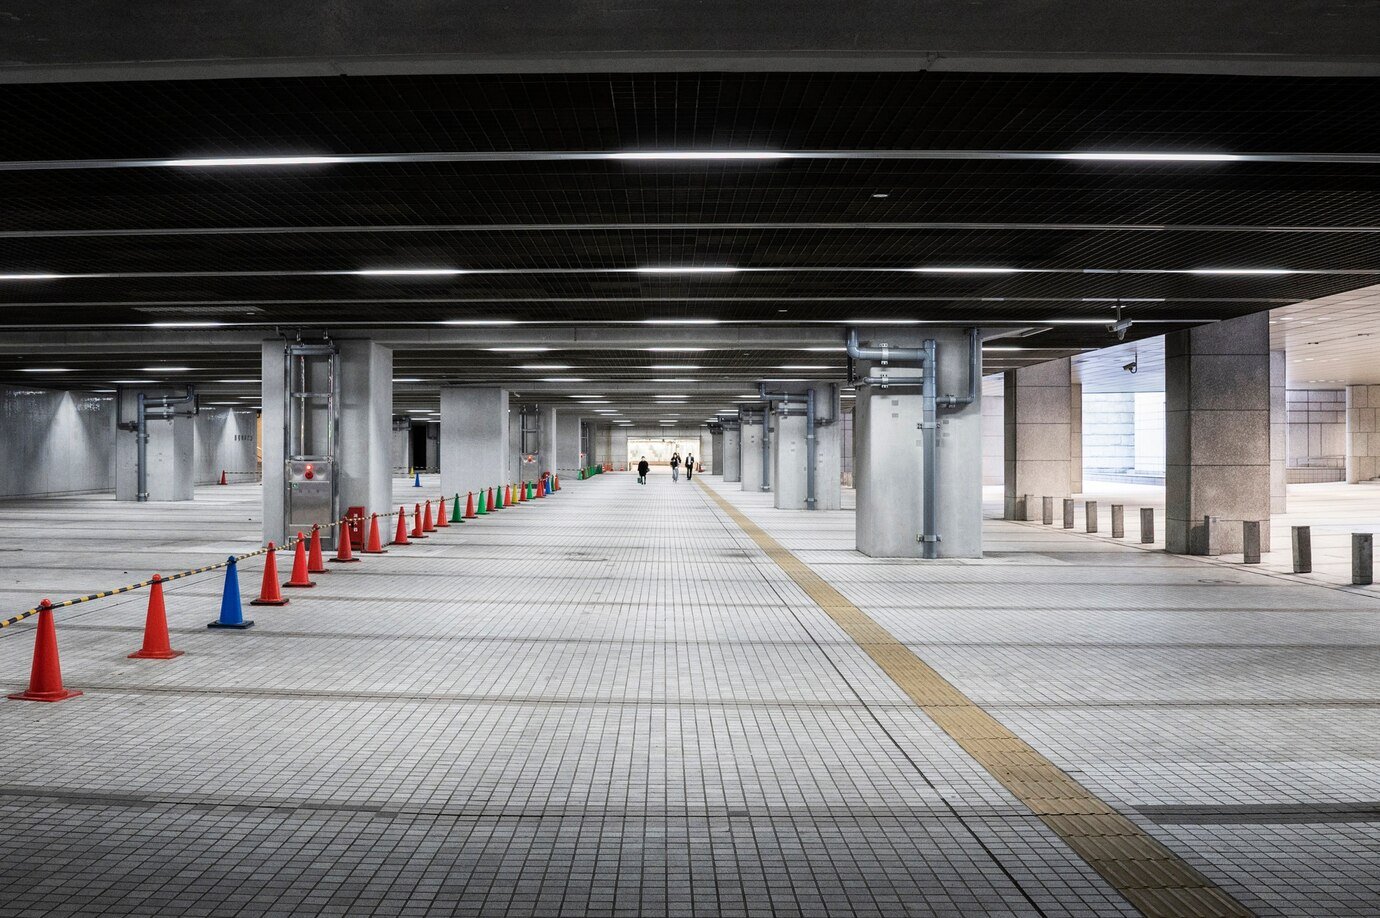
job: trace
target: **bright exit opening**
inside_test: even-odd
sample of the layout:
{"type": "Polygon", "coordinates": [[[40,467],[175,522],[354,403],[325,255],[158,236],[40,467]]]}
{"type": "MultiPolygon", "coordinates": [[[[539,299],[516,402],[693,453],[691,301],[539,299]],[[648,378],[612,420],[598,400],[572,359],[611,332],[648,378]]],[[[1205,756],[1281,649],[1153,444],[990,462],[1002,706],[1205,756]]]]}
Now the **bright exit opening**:
{"type": "Polygon", "coordinates": [[[699,460],[699,440],[672,439],[630,438],[628,441],[628,459],[629,467],[634,467],[641,458],[645,457],[651,465],[668,465],[672,454],[678,452],[683,459],[692,454],[699,460]]]}

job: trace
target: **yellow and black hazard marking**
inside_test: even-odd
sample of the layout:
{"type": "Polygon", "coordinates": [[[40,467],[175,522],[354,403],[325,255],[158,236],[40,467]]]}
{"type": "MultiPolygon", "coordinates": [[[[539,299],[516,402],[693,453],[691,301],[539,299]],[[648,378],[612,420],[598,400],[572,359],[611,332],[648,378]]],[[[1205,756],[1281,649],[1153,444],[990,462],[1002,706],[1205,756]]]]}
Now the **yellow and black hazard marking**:
{"type": "Polygon", "coordinates": [[[1131,903],[1151,918],[1184,918],[1189,915],[1240,918],[1253,914],[1176,854],[1086,788],[985,711],[809,567],[709,487],[697,483],[805,593],[863,649],[915,704],[1131,903]]]}

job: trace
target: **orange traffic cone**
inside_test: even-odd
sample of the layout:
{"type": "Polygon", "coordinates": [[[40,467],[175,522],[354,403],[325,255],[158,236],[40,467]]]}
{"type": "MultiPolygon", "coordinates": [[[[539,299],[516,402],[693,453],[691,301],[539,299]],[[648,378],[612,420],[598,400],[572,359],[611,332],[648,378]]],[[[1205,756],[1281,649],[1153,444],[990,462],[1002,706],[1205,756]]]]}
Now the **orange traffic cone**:
{"type": "Polygon", "coordinates": [[[446,504],[446,499],[443,495],[439,501],[437,514],[435,522],[435,528],[448,528],[450,524],[447,519],[446,504]]]}
{"type": "Polygon", "coordinates": [[[144,637],[141,649],[128,655],[128,658],[155,659],[171,659],[184,653],[171,649],[165,609],[164,594],[160,575],[154,573],[151,584],[144,637]]]}
{"type": "Polygon", "coordinates": [[[422,532],[427,533],[434,532],[436,527],[433,522],[431,511],[431,503],[429,499],[425,501],[422,522],[422,532]]]}
{"type": "Polygon", "coordinates": [[[490,510],[496,509],[494,501],[494,491],[491,486],[488,490],[488,506],[490,510]]]}
{"type": "MultiPolygon", "coordinates": [[[[329,569],[325,567],[323,556],[319,526],[313,523],[310,536],[308,553],[307,574],[329,573],[329,569]]],[[[349,542],[348,532],[342,531],[341,542],[349,542]]]]}
{"type": "Polygon", "coordinates": [[[553,476],[553,481],[552,492],[558,492],[561,488],[559,481],[559,476],[553,476]]]}
{"type": "Polygon", "coordinates": [[[398,521],[397,530],[392,544],[401,545],[406,545],[410,544],[407,534],[406,523],[406,516],[405,507],[400,506],[398,513],[398,521]]]}
{"type": "Polygon", "coordinates": [[[29,686],[24,692],[8,695],[8,699],[47,702],[55,702],[81,695],[80,691],[65,690],[62,683],[55,627],[51,601],[45,598],[39,604],[39,620],[29,686]]]}
{"type": "Polygon", "coordinates": [[[317,585],[309,577],[306,543],[303,533],[299,531],[297,535],[293,567],[290,579],[284,583],[284,587],[297,588],[308,588],[317,585]]]}
{"type": "Polygon", "coordinates": [[[219,481],[219,485],[224,486],[228,484],[227,477],[227,472],[223,469],[219,481]]]}
{"type": "Polygon", "coordinates": [[[475,510],[474,495],[472,491],[467,493],[466,508],[464,512],[464,519],[475,519],[477,515],[475,510]]]}
{"type": "Polygon", "coordinates": [[[546,480],[544,476],[537,480],[536,487],[536,497],[540,499],[546,497],[546,480]]]}
{"type": "Polygon", "coordinates": [[[368,538],[363,553],[379,554],[388,552],[382,547],[380,530],[378,520],[378,515],[375,513],[371,515],[370,528],[368,538]]]}
{"type": "Polygon", "coordinates": [[[362,559],[354,557],[352,551],[352,534],[348,526],[342,524],[339,528],[337,543],[337,553],[335,557],[330,559],[331,563],[347,563],[358,562],[362,559]]]}
{"type": "Polygon", "coordinates": [[[420,504],[414,504],[413,527],[410,537],[415,540],[427,538],[424,531],[422,521],[420,504]]]}
{"type": "Polygon", "coordinates": [[[279,585],[276,564],[276,548],[274,542],[269,542],[267,556],[261,588],[261,592],[259,597],[251,601],[251,605],[268,606],[282,606],[288,604],[289,600],[283,597],[279,585]]]}

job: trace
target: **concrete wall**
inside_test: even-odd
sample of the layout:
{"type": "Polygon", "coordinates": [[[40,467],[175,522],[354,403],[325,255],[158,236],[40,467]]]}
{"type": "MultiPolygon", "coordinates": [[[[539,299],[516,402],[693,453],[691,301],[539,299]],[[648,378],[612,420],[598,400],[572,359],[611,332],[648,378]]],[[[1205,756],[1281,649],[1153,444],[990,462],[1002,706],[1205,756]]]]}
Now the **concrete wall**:
{"type": "Polygon", "coordinates": [[[1058,498],[1068,495],[1070,486],[1071,388],[1069,358],[1062,358],[1004,372],[1004,517],[1008,519],[1031,519],[1043,495],[1058,498]],[[1035,508],[1025,506],[1025,495],[1034,497],[1035,508]]]}
{"type": "Polygon", "coordinates": [[[1004,373],[984,377],[982,387],[982,427],[983,447],[982,464],[984,485],[1002,485],[1004,481],[1004,373]]]}
{"type": "Polygon", "coordinates": [[[218,483],[222,471],[230,472],[229,482],[252,480],[250,476],[235,473],[255,472],[258,467],[257,444],[258,415],[256,411],[227,408],[206,408],[202,407],[195,420],[194,429],[195,456],[194,479],[196,485],[213,485],[218,483]]]}
{"type": "Polygon", "coordinates": [[[1083,470],[1089,478],[1097,480],[1123,480],[1136,465],[1136,437],[1135,392],[1114,392],[1110,393],[1087,393],[1083,399],[1083,470]]]}
{"type": "Polygon", "coordinates": [[[1340,481],[1345,479],[1347,438],[1346,393],[1344,389],[1329,390],[1286,390],[1285,397],[1286,476],[1290,483],[1305,483],[1311,481],[1340,481]]]}
{"type": "Polygon", "coordinates": [[[1376,422],[1380,414],[1380,385],[1353,385],[1346,388],[1346,427],[1347,435],[1346,458],[1346,480],[1351,483],[1380,478],[1380,423],[1376,422]]]}
{"type": "Polygon", "coordinates": [[[111,490],[114,485],[115,403],[113,394],[26,388],[0,388],[0,498],[86,493],[111,490]]]}

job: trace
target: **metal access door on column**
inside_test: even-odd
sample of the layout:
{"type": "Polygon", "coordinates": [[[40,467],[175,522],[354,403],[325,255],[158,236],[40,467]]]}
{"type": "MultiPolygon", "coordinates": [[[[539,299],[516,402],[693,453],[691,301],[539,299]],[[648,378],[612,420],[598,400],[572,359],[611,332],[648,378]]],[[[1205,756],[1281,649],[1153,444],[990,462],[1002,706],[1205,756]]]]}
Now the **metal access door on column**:
{"type": "Polygon", "coordinates": [[[284,501],[285,537],[309,531],[312,525],[320,525],[323,544],[333,548],[336,530],[328,525],[340,517],[335,455],[338,432],[338,355],[334,346],[293,344],[286,347],[285,411],[285,450],[284,501]]]}

